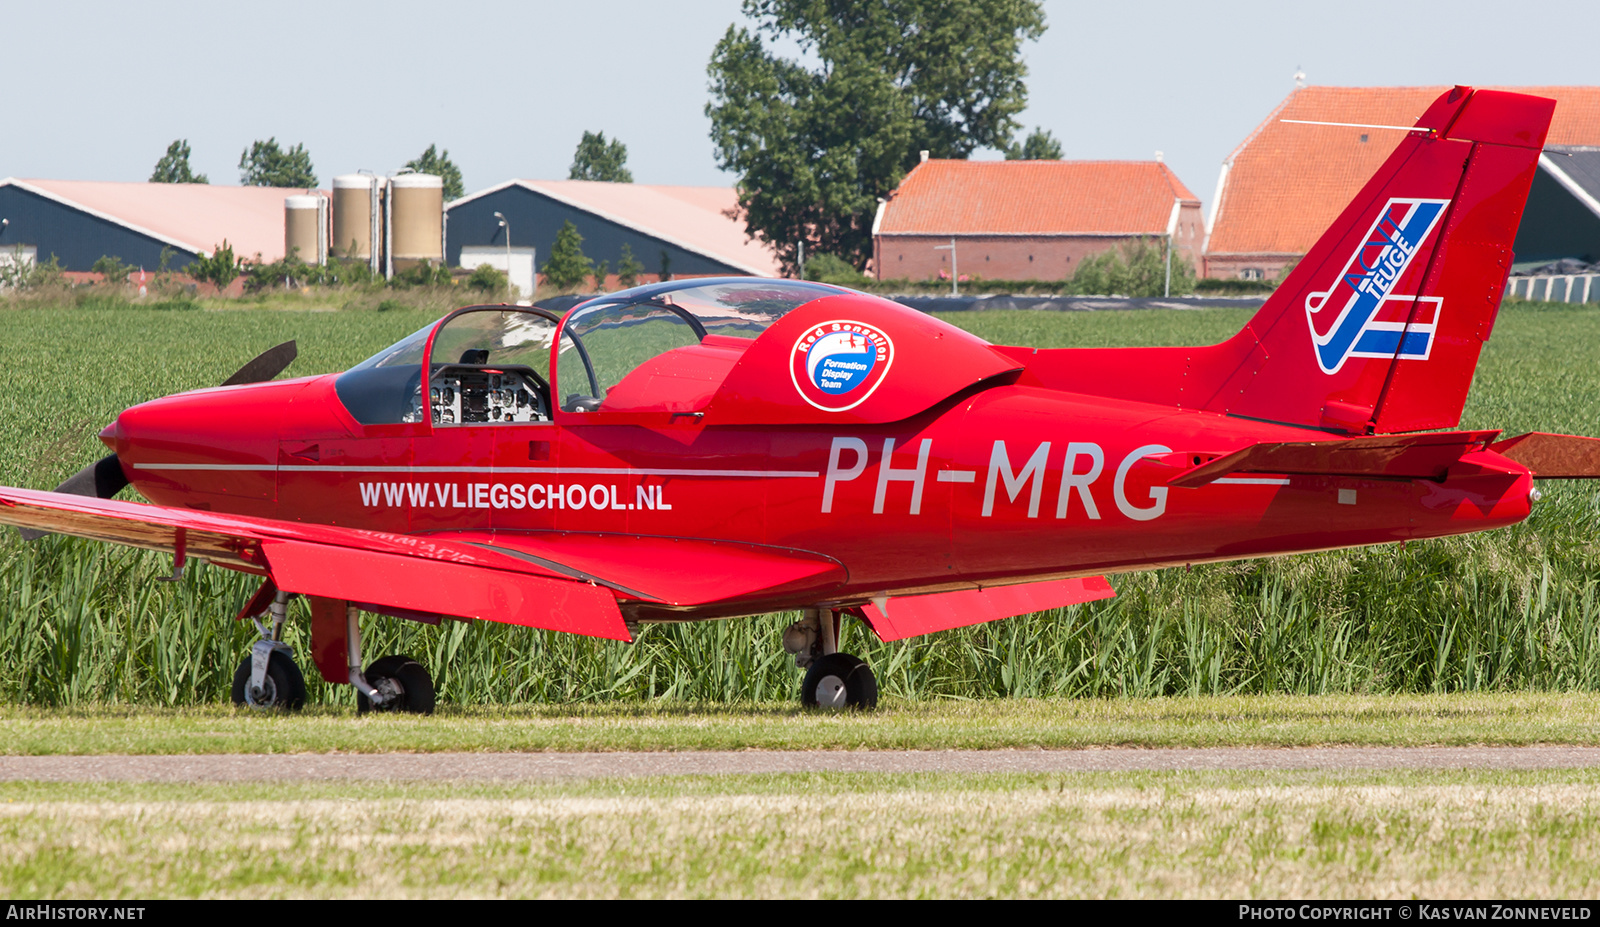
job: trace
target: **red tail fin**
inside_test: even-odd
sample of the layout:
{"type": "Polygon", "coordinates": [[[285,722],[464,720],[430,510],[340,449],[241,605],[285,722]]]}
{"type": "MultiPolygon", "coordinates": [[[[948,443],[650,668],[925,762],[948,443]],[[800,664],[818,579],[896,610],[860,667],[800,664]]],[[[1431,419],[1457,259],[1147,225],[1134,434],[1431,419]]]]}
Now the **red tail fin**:
{"type": "Polygon", "coordinates": [[[1157,402],[1346,433],[1389,433],[1456,426],[1482,345],[1490,334],[1512,258],[1511,250],[1555,104],[1551,99],[1458,86],[1440,97],[1242,331],[1227,342],[1207,348],[1066,350],[1025,357],[1035,381],[1056,388],[1157,402]]]}
{"type": "Polygon", "coordinates": [[[1401,144],[1239,335],[1221,348],[1244,361],[1222,379],[1206,407],[1233,414],[1344,431],[1388,433],[1456,426],[1482,345],[1490,335],[1512,257],[1511,249],[1554,107],[1554,101],[1525,95],[1457,87],[1436,100],[1401,144]]]}

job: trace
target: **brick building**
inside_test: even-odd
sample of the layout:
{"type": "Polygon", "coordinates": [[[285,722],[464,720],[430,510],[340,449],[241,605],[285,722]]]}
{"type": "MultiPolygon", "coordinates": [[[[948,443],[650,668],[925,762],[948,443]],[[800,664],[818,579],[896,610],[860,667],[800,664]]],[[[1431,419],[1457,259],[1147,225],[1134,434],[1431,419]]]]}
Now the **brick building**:
{"type": "Polygon", "coordinates": [[[880,204],[873,226],[874,270],[879,279],[929,280],[948,277],[951,266],[950,239],[955,238],[957,272],[992,280],[1058,280],[1070,278],[1084,258],[1141,238],[1173,240],[1175,258],[1195,263],[1201,249],[1203,228],[1200,203],[1164,163],[1104,161],[971,161],[926,160],[911,171],[890,198],[880,204]]]}
{"type": "MultiPolygon", "coordinates": [[[[1297,88],[1224,161],[1209,219],[1204,261],[1204,276],[1222,278],[1273,279],[1307,251],[1402,140],[1407,129],[1447,87],[1310,87],[1297,88]]],[[[1497,88],[1553,98],[1558,100],[1548,138],[1550,146],[1600,146],[1600,86],[1497,88]]],[[[1520,263],[1535,250],[1548,252],[1547,242],[1532,243],[1548,223],[1541,217],[1541,197],[1555,182],[1539,177],[1514,247],[1520,263]]]]}

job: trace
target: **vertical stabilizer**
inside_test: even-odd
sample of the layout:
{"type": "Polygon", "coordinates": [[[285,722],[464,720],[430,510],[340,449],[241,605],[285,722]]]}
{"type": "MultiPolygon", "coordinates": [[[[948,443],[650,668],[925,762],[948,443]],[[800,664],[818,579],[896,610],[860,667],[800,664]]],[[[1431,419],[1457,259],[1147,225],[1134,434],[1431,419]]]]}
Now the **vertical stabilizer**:
{"type": "Polygon", "coordinates": [[[1456,426],[1483,342],[1488,340],[1512,259],[1511,249],[1554,107],[1554,100],[1525,95],[1457,87],[1440,97],[1245,328],[1194,366],[1212,373],[1203,406],[1213,411],[1351,433],[1388,433],[1456,426]]]}

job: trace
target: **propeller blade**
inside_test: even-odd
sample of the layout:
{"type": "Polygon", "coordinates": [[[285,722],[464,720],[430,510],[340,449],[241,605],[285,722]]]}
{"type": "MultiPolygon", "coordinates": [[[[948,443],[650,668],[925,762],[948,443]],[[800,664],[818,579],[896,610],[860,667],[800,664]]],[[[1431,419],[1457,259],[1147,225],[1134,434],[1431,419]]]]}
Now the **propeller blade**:
{"type": "Polygon", "coordinates": [[[229,386],[268,381],[284,370],[297,356],[296,342],[292,340],[269,349],[247,363],[220,385],[229,386]]]}
{"type": "MultiPolygon", "coordinates": [[[[122,469],[117,455],[113,453],[80,470],[57,487],[55,492],[105,499],[109,499],[129,483],[122,469]]],[[[20,528],[19,532],[26,541],[36,540],[48,533],[34,529],[20,528]]]]}

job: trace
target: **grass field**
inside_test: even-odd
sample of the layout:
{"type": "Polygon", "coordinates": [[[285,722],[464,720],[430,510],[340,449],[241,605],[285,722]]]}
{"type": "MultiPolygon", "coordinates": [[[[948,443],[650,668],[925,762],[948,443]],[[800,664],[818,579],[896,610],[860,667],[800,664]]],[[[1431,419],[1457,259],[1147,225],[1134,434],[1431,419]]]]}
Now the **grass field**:
{"type": "MultiPolygon", "coordinates": [[[[1484,535],[1378,548],[1115,577],[1117,600],[882,646],[852,629],[845,644],[873,663],[886,696],[911,701],[941,698],[1200,695],[1242,693],[1358,693],[1600,689],[1600,498],[1589,485],[1546,484],[1547,497],[1525,524],[1484,535]]],[[[93,435],[125,406],[171,392],[218,382],[258,351],[289,337],[300,341],[297,375],[341,369],[435,318],[432,308],[309,312],[245,307],[231,311],[22,307],[1,313],[0,346],[21,364],[0,386],[0,483],[46,488],[105,452],[93,435]]],[[[192,568],[182,584],[154,583],[169,567],[160,557],[60,537],[25,546],[7,531],[0,543],[0,641],[0,703],[51,706],[122,704],[177,706],[221,703],[253,631],[227,622],[253,588],[247,578],[216,569],[192,568]]],[[[443,704],[570,704],[584,702],[780,703],[793,697],[799,676],[777,642],[788,615],[678,627],[651,627],[633,647],[507,627],[448,624],[438,630],[389,620],[370,624],[369,653],[406,652],[434,669],[443,704]]],[[[1600,313],[1580,307],[1512,303],[1503,311],[1464,414],[1463,426],[1593,433],[1600,430],[1600,313]]],[[[1087,313],[1003,312],[952,314],[949,319],[993,341],[1047,346],[1204,343],[1225,337],[1245,322],[1242,309],[1087,313]]],[[[348,705],[348,689],[311,682],[313,704],[348,705]]],[[[303,620],[291,629],[290,643],[303,650],[303,620]]]]}
{"type": "Polygon", "coordinates": [[[1600,879],[1600,771],[1539,772],[1185,773],[945,776],[836,775],[719,777],[542,784],[469,783],[344,785],[212,786],[0,784],[0,891],[10,898],[339,898],[350,897],[805,898],[1552,898],[1592,896],[1600,879]]]}
{"type": "Polygon", "coordinates": [[[886,699],[876,713],[844,715],[803,711],[790,698],[777,702],[689,703],[669,701],[451,708],[430,717],[368,716],[356,721],[347,710],[315,706],[296,716],[260,715],[219,705],[185,708],[100,705],[77,709],[0,706],[0,756],[69,755],[192,755],[242,753],[415,753],[775,750],[1075,749],[1102,746],[1158,747],[1500,745],[1565,744],[1600,745],[1600,693],[1511,692],[1432,695],[1210,696],[1160,698],[923,700],[886,699]]]}

